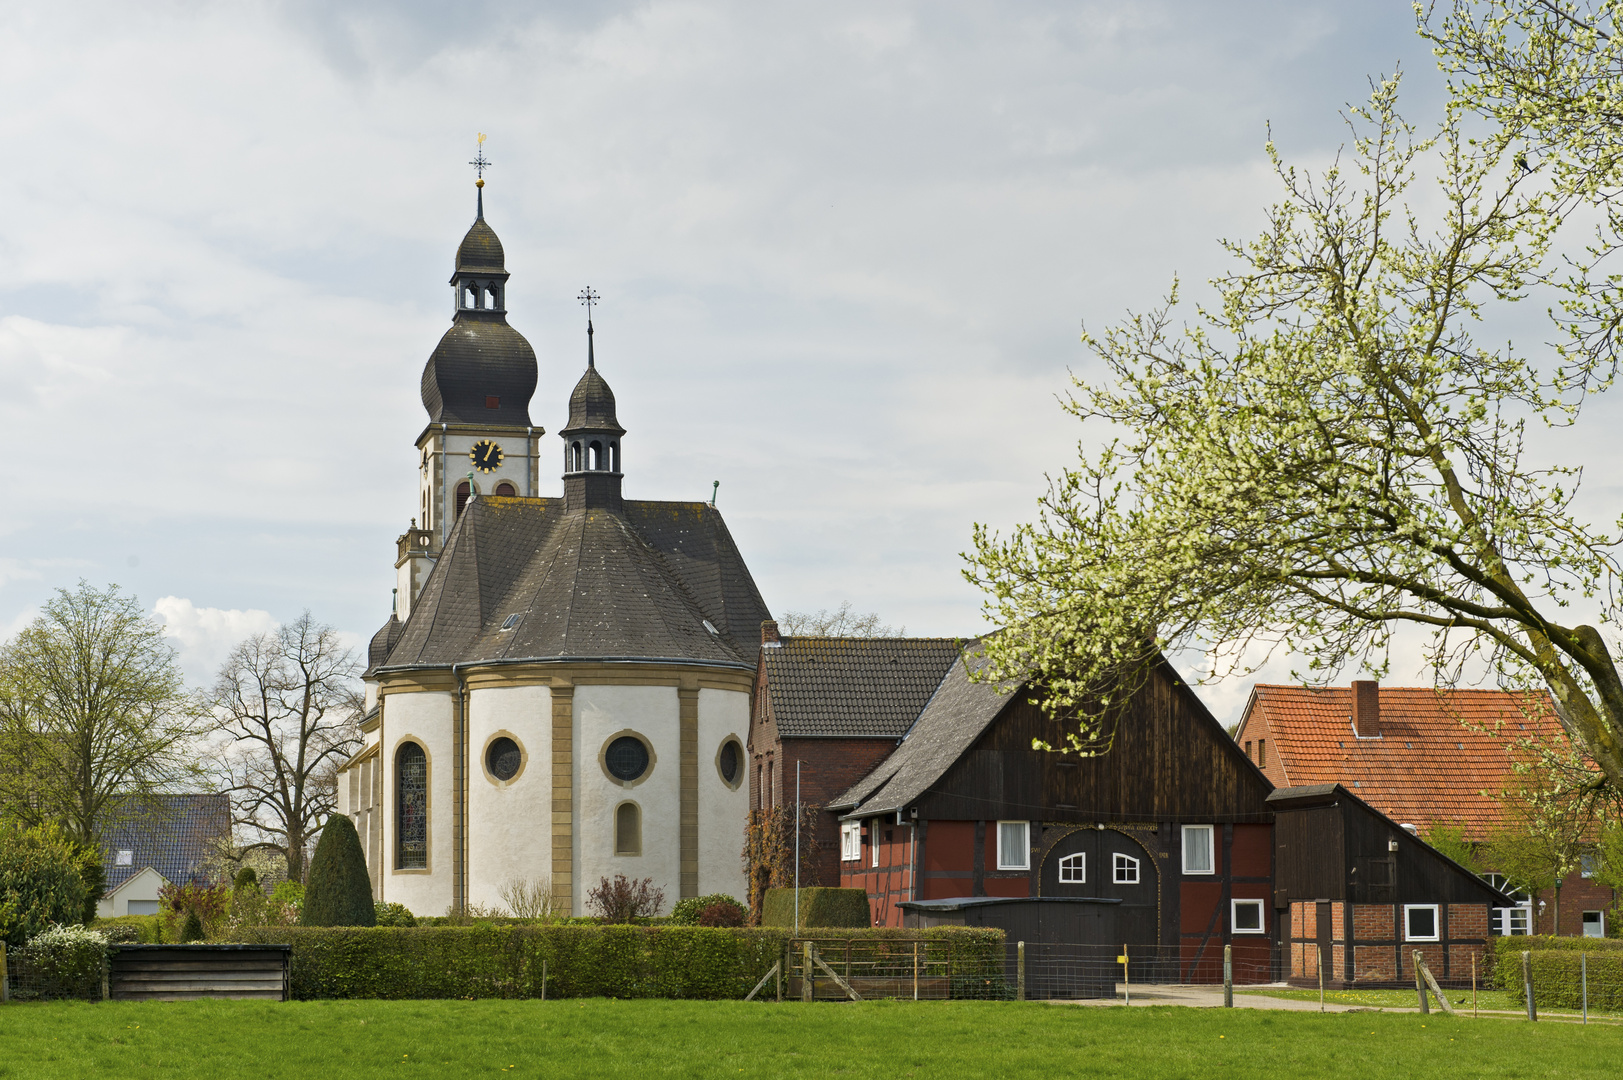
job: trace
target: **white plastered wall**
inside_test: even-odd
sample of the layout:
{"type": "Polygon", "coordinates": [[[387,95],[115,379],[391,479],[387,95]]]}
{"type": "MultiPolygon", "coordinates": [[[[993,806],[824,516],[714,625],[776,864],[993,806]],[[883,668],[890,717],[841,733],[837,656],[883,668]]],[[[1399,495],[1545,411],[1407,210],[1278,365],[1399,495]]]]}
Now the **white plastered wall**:
{"type": "Polygon", "coordinates": [[[381,755],[384,761],[383,900],[404,905],[414,914],[443,915],[452,902],[453,777],[452,694],[438,691],[391,694],[385,697],[381,755]],[[401,743],[410,737],[423,744],[429,758],[429,872],[396,870],[396,794],[395,758],[401,743]]]}
{"type": "Polygon", "coordinates": [[[473,826],[469,840],[469,904],[501,906],[500,889],[509,879],[546,880],[550,884],[552,851],[551,838],[551,691],[542,685],[477,689],[469,693],[470,762],[469,815],[473,826]],[[525,758],[520,773],[507,784],[496,783],[486,770],[484,750],[496,733],[505,733],[517,741],[525,758]]]}
{"type": "Polygon", "coordinates": [[[653,886],[664,890],[666,914],[680,897],[679,708],[677,689],[673,686],[585,686],[575,688],[573,703],[576,871],[574,877],[574,911],[585,914],[585,895],[603,878],[621,874],[634,879],[651,878],[653,886]],[[614,782],[601,767],[599,753],[612,735],[627,730],[640,734],[653,748],[654,762],[642,781],[629,789],[614,782]],[[617,806],[626,799],[638,803],[642,816],[642,855],[617,857],[614,852],[614,815],[617,806]]]}
{"type": "Polygon", "coordinates": [[[129,914],[129,902],[133,900],[153,904],[159,901],[161,888],[168,884],[168,880],[148,865],[127,879],[116,889],[99,900],[97,906],[97,916],[103,918],[124,916],[129,914]]]}
{"type": "Polygon", "coordinates": [[[698,754],[699,820],[699,894],[727,893],[743,901],[747,896],[747,882],[741,859],[748,808],[748,756],[743,747],[749,733],[749,695],[743,692],[702,688],[699,695],[698,754]],[[738,786],[735,791],[723,780],[717,766],[717,755],[725,739],[735,736],[740,745],[738,786]]]}

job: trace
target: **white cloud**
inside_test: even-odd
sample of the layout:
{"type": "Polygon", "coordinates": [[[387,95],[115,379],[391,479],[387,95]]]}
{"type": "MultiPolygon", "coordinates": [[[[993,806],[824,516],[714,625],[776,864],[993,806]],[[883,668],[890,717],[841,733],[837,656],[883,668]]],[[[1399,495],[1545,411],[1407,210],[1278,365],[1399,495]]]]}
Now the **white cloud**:
{"type": "Polygon", "coordinates": [[[278,622],[269,612],[261,610],[241,610],[198,607],[189,599],[165,595],[155,602],[153,610],[165,622],[165,633],[176,642],[183,671],[194,685],[205,686],[210,684],[219,665],[239,642],[253,635],[276,629],[278,622]]]}

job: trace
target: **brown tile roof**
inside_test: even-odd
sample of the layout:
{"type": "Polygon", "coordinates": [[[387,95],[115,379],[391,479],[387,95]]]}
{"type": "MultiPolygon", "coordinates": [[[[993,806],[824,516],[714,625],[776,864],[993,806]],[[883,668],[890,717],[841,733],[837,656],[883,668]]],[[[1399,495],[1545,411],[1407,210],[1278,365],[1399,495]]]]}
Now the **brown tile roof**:
{"type": "Polygon", "coordinates": [[[1504,691],[1385,687],[1379,689],[1381,738],[1356,738],[1351,726],[1352,692],[1349,687],[1318,687],[1260,684],[1255,687],[1237,738],[1260,733],[1260,721],[1267,724],[1267,737],[1290,786],[1340,783],[1397,822],[1424,828],[1432,824],[1464,824],[1468,836],[1481,840],[1501,820],[1496,794],[1509,770],[1513,745],[1523,737],[1561,737],[1562,731],[1548,693],[1521,694],[1504,691]]]}

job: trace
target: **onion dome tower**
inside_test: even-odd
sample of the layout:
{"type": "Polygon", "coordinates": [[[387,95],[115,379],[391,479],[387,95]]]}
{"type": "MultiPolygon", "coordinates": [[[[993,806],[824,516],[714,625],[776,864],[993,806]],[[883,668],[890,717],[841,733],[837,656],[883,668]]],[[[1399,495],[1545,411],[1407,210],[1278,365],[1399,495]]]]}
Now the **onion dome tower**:
{"type": "Polygon", "coordinates": [[[455,270],[450,280],[456,294],[452,326],[447,330],[425,366],[421,382],[421,398],[431,423],[471,424],[526,428],[532,426],[527,408],[537,385],[537,358],[527,339],[508,325],[504,290],[508,279],[501,242],[483,216],[482,186],[478,195],[478,216],[458,247],[455,270]]]}
{"type": "Polygon", "coordinates": [[[617,423],[614,393],[595,366],[594,332],[590,309],[599,297],[589,287],[580,294],[581,302],[588,307],[588,367],[571,394],[569,420],[560,434],[565,444],[564,486],[566,511],[589,509],[622,510],[622,494],[621,439],[626,431],[617,423]]]}

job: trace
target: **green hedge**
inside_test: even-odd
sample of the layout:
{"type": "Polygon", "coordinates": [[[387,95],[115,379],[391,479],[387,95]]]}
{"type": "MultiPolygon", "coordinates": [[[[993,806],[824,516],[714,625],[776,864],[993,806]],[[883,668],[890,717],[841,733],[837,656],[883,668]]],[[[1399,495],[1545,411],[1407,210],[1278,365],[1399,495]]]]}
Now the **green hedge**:
{"type": "MultiPolygon", "coordinates": [[[[547,997],[684,998],[713,999],[741,998],[787,952],[791,936],[787,931],[667,926],[484,926],[458,927],[260,927],[240,931],[233,940],[246,943],[291,943],[291,995],[298,1000],[352,998],[417,999],[540,998],[545,964],[547,997]]],[[[805,936],[828,941],[825,950],[832,964],[850,940],[867,955],[890,955],[897,970],[910,969],[912,945],[895,939],[922,936],[930,940],[926,952],[938,962],[949,959],[955,992],[963,996],[1002,996],[1002,931],[942,927],[920,934],[900,931],[819,931],[805,936]]]]}
{"type": "MultiPolygon", "coordinates": [[[[870,928],[872,920],[867,894],[861,889],[811,887],[800,889],[799,925],[803,929],[826,928],[870,928]]],[[[791,888],[767,889],[763,904],[762,925],[766,927],[793,927],[795,923],[795,890],[791,888]]]]}
{"type": "Polygon", "coordinates": [[[164,944],[162,917],[157,915],[127,915],[115,917],[98,918],[90,925],[92,929],[104,932],[111,943],[148,944],[164,944]]]}
{"type": "Polygon", "coordinates": [[[1512,1000],[1518,1004],[1523,1003],[1524,989],[1520,953],[1528,951],[1536,1003],[1541,1007],[1579,1009],[1582,1004],[1582,964],[1579,954],[1587,954],[1589,1004],[1591,1009],[1623,1011],[1623,939],[1537,935],[1493,938],[1492,984],[1508,992],[1512,1000]]]}

